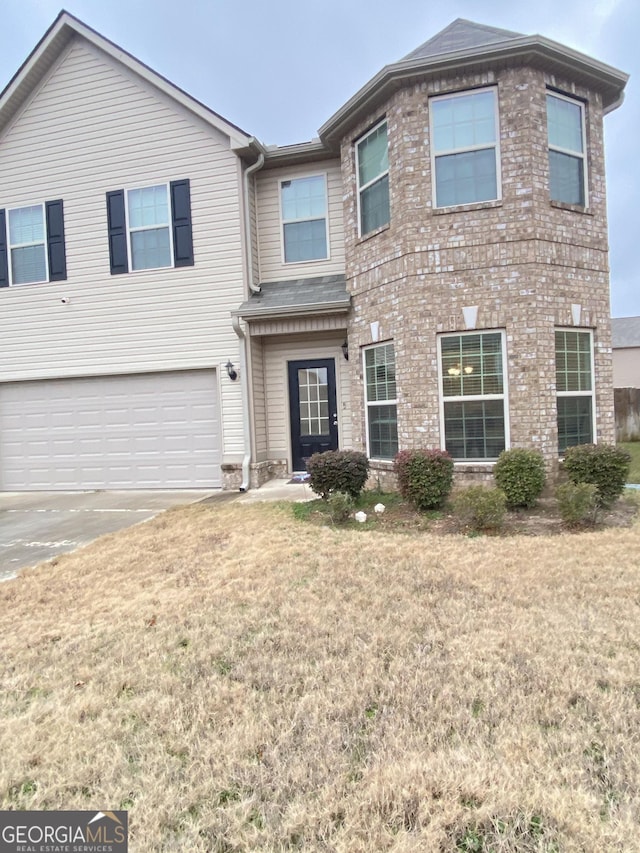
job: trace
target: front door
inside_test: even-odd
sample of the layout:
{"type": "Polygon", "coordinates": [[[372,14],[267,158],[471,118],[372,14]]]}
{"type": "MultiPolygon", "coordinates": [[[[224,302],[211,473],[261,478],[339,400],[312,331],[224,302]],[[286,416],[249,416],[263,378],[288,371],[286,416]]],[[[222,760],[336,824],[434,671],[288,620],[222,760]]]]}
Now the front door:
{"type": "Polygon", "coordinates": [[[335,378],[335,359],[318,359],[316,360],[294,361],[288,362],[290,411],[292,450],[292,465],[294,471],[304,471],[306,467],[306,459],[314,453],[338,449],[338,435],[335,378]]]}

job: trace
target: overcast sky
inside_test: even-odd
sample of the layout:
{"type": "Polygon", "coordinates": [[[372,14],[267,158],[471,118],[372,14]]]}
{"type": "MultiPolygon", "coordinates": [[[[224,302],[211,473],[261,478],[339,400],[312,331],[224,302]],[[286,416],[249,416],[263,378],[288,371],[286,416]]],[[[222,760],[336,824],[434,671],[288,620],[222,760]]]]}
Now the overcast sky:
{"type": "MultiPolygon", "coordinates": [[[[624,105],[605,119],[612,298],[612,316],[640,315],[640,265],[635,254],[640,240],[638,139],[640,135],[640,3],[636,0],[468,0],[387,0],[386,4],[358,0],[101,0],[66,0],[65,9],[264,143],[288,144],[315,138],[318,128],[384,65],[398,60],[458,17],[527,34],[538,33],[572,47],[631,74],[624,105]]],[[[0,32],[0,89],[5,86],[60,11],[60,0],[2,0],[3,22],[0,32]]]]}

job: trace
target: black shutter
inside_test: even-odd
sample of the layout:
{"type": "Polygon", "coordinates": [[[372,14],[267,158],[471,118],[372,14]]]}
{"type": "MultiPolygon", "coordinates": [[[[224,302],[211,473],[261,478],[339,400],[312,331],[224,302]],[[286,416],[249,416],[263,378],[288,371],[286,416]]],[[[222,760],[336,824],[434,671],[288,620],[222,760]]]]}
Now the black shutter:
{"type": "Polygon", "coordinates": [[[6,214],[4,208],[0,212],[0,287],[9,287],[8,257],[8,253],[6,227],[6,214]]]}
{"type": "Polygon", "coordinates": [[[106,193],[110,266],[111,275],[126,273],[129,271],[128,266],[127,235],[126,227],[125,210],[124,190],[119,190],[106,193]]]}
{"type": "Polygon", "coordinates": [[[65,244],[63,200],[45,202],[46,213],[47,247],[49,270],[49,281],[62,281],[67,279],[65,244]]]}
{"type": "Polygon", "coordinates": [[[190,195],[190,184],[189,179],[176,181],[170,183],[174,252],[174,266],[177,267],[194,265],[190,195]]]}

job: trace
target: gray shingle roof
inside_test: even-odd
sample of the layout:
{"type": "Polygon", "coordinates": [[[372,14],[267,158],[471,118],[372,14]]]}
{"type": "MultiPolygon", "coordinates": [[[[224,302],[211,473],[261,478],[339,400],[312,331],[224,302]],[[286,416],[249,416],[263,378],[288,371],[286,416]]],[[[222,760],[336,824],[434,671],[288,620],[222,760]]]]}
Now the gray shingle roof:
{"type": "Polygon", "coordinates": [[[495,43],[504,42],[514,38],[521,38],[523,34],[507,30],[487,26],[458,18],[437,34],[403,58],[409,60],[426,58],[459,50],[467,50],[495,43]]]}
{"type": "Polygon", "coordinates": [[[346,280],[344,274],[320,277],[263,283],[259,293],[252,293],[249,299],[240,305],[234,313],[242,317],[264,317],[274,315],[280,315],[335,311],[348,311],[350,304],[350,297],[346,290],[346,280]]]}
{"type": "Polygon", "coordinates": [[[615,318],[611,320],[612,334],[612,343],[614,348],[621,348],[640,347],[640,316],[635,317],[615,318]]]}

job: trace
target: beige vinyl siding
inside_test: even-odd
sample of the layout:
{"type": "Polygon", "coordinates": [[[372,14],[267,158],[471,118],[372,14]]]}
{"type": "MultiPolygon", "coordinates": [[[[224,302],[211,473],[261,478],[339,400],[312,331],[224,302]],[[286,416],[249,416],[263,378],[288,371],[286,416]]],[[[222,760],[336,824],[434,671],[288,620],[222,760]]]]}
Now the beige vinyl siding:
{"type": "Polygon", "coordinates": [[[634,348],[619,348],[613,349],[613,388],[629,387],[640,388],[640,347],[634,348]]]}
{"type": "Polygon", "coordinates": [[[303,278],[343,273],[345,269],[342,185],[339,160],[331,160],[302,166],[265,170],[257,174],[257,201],[260,268],[260,281],[264,282],[303,278]],[[280,202],[280,181],[316,174],[327,174],[328,227],[329,259],[302,263],[283,263],[282,232],[280,202]]]}
{"type": "Polygon", "coordinates": [[[264,353],[261,339],[250,338],[251,382],[253,406],[254,445],[255,461],[260,462],[268,459],[267,425],[264,367],[264,353]]]}
{"type": "Polygon", "coordinates": [[[287,362],[295,360],[329,358],[335,358],[339,448],[348,448],[352,447],[351,404],[348,363],[344,358],[340,347],[346,335],[342,332],[317,335],[267,337],[263,338],[265,387],[267,406],[268,459],[291,459],[288,378],[287,362]]]}
{"type": "MultiPolygon", "coordinates": [[[[229,139],[81,38],[75,39],[28,103],[0,138],[0,208],[64,199],[67,281],[0,289],[0,381],[213,367],[238,358],[238,343],[228,315],[244,299],[238,158],[229,150],[229,139]],[[105,192],[184,179],[190,179],[195,265],[110,276],[105,192]]],[[[225,451],[242,452],[242,421],[236,392],[227,393],[222,373],[222,394],[225,407],[225,451]]]]}

